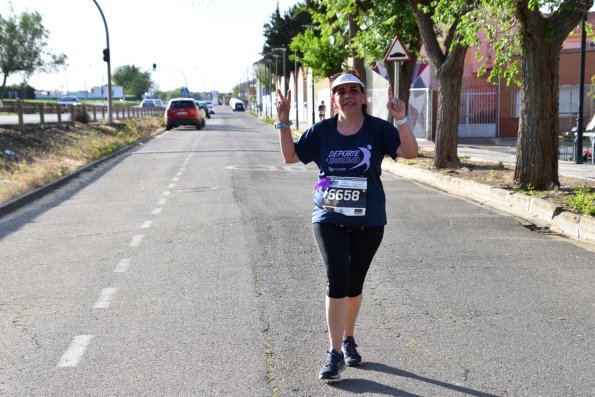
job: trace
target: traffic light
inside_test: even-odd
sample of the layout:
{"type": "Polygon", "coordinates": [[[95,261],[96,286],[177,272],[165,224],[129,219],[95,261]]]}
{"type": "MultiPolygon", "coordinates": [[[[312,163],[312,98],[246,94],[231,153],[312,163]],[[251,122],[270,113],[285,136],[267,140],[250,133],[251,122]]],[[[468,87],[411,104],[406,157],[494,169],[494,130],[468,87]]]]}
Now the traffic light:
{"type": "Polygon", "coordinates": [[[153,63],[152,66],[152,71],[156,71],[157,68],[156,63],[153,63]]]}
{"type": "Polygon", "coordinates": [[[109,62],[110,60],[110,53],[108,48],[104,49],[103,50],[103,59],[105,62],[109,62]]]}

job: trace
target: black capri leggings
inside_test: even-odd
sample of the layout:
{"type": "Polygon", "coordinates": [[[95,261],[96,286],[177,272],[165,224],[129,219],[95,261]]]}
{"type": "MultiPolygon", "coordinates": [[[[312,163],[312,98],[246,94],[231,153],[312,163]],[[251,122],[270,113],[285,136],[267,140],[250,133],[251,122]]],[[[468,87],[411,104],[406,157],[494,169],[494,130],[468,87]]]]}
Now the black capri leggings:
{"type": "Polygon", "coordinates": [[[326,223],[313,223],[313,229],[314,235],[323,260],[326,266],[327,278],[327,296],[333,298],[356,297],[362,293],[364,281],[371,262],[383,238],[384,226],[359,228],[352,228],[326,223]]]}

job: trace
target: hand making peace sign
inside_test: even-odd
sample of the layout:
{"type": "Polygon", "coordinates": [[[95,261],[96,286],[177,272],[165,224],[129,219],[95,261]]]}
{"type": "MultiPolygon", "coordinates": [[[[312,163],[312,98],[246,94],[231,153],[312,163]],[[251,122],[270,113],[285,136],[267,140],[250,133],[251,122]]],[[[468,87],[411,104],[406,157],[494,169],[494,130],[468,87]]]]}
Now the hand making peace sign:
{"type": "Polygon", "coordinates": [[[278,98],[278,102],[276,103],[276,107],[278,119],[280,121],[283,123],[289,122],[289,116],[291,105],[291,90],[287,90],[287,96],[285,97],[279,88],[277,91],[278,98]]]}

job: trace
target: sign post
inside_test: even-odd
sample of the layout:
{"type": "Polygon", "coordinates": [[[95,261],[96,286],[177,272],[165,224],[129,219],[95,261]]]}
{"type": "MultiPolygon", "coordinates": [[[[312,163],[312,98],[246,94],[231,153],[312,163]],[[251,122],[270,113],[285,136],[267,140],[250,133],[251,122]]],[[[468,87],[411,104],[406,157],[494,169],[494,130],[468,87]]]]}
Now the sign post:
{"type": "Polygon", "coordinates": [[[407,53],[403,45],[398,38],[398,36],[396,36],[393,41],[384,58],[384,62],[394,62],[394,71],[395,81],[393,85],[393,95],[398,98],[401,68],[397,63],[410,60],[410,58],[407,53]]]}

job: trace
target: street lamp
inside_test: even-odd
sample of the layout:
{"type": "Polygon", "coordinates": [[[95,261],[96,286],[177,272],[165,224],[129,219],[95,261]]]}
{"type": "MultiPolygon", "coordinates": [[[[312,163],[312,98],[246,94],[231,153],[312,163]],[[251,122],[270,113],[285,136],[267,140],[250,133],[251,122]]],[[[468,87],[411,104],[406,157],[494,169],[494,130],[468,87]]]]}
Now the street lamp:
{"type": "Polygon", "coordinates": [[[277,89],[278,79],[278,56],[277,54],[273,54],[273,56],[275,59],[275,89],[277,89]]]}
{"type": "MultiPolygon", "coordinates": [[[[585,58],[586,36],[586,32],[585,27],[587,16],[585,15],[582,20],[581,48],[579,66],[579,104],[577,126],[577,131],[575,147],[575,163],[579,164],[583,163],[583,113],[584,91],[584,80],[585,58]]],[[[595,153],[593,158],[595,162],[595,153]]]]}
{"type": "Polygon", "coordinates": [[[276,48],[272,48],[272,50],[277,51],[283,51],[283,85],[282,90],[283,94],[286,94],[285,80],[286,76],[286,50],[288,50],[284,47],[280,47],[276,48]]]}

